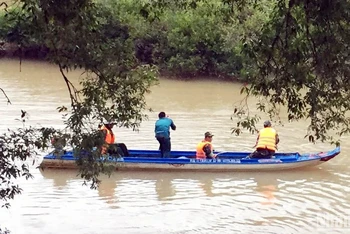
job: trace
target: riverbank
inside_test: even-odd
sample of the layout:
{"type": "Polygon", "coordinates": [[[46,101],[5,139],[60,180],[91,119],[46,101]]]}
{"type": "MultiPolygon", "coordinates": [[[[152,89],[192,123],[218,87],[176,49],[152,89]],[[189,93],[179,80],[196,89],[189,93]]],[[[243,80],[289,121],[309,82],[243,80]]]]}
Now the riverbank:
{"type": "MultiPolygon", "coordinates": [[[[215,79],[234,80],[240,75],[245,61],[249,61],[248,55],[242,52],[244,41],[256,36],[260,33],[259,29],[267,19],[273,4],[265,0],[261,2],[262,9],[258,11],[252,6],[246,6],[250,13],[248,18],[245,11],[231,12],[231,7],[223,2],[215,0],[210,0],[194,6],[189,6],[174,2],[170,2],[163,6],[153,5],[146,5],[136,0],[120,1],[107,1],[102,2],[96,1],[91,8],[78,11],[73,14],[87,14],[91,16],[80,22],[80,17],[73,17],[70,21],[66,21],[69,7],[64,5],[57,9],[53,6],[52,12],[56,12],[51,22],[46,22],[46,18],[39,14],[34,16],[32,12],[25,12],[14,6],[7,9],[7,13],[0,14],[0,40],[3,41],[0,56],[36,59],[44,59],[49,52],[46,48],[52,49],[54,45],[70,58],[79,57],[89,54],[91,50],[96,50],[95,54],[107,54],[115,49],[115,53],[123,55],[123,60],[128,61],[136,60],[136,64],[150,64],[157,65],[164,75],[170,75],[182,79],[194,78],[200,76],[214,77],[215,79]],[[3,42],[17,43],[26,46],[18,47],[3,42]],[[77,51],[82,53],[77,55],[77,51]]],[[[33,7],[37,7],[35,1],[33,7]]]]}
{"type": "Polygon", "coordinates": [[[0,41],[0,58],[19,58],[30,59],[45,60],[48,54],[49,54],[49,50],[43,46],[39,46],[35,45],[26,47],[21,47],[18,45],[14,43],[9,43],[2,41],[0,41]]]}
{"type": "MultiPolygon", "coordinates": [[[[42,61],[46,61],[48,56],[50,52],[46,47],[40,46],[31,46],[22,48],[14,43],[8,43],[0,40],[0,58],[21,59],[25,59],[42,61]]],[[[230,81],[239,82],[242,80],[238,77],[234,76],[230,76],[226,74],[219,74],[216,76],[197,75],[193,75],[175,74],[164,69],[160,69],[160,77],[167,77],[168,79],[181,80],[190,80],[194,79],[199,80],[207,80],[230,81]]]]}

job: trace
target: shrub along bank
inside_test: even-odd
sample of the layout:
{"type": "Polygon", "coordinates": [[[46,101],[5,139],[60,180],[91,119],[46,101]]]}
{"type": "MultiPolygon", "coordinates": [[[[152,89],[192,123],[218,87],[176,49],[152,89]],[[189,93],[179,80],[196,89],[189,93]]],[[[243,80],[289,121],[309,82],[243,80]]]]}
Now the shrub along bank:
{"type": "MultiPolygon", "coordinates": [[[[208,76],[235,78],[240,77],[243,62],[246,58],[241,52],[245,41],[257,36],[263,24],[268,18],[273,7],[271,2],[264,0],[258,2],[256,6],[245,7],[242,11],[238,6],[225,4],[222,0],[208,0],[196,1],[191,4],[186,4],[182,1],[172,1],[166,2],[161,5],[157,2],[133,0],[101,0],[96,2],[96,6],[99,10],[101,21],[106,29],[103,33],[106,38],[125,37],[133,43],[133,49],[129,50],[136,58],[140,64],[155,64],[164,72],[168,74],[185,77],[208,76]]],[[[33,34],[31,22],[25,21],[11,20],[15,16],[23,14],[18,7],[9,7],[6,12],[0,13],[0,51],[0,55],[20,56],[40,59],[44,59],[50,52],[45,45],[49,43],[40,39],[40,34],[33,34]]]]}

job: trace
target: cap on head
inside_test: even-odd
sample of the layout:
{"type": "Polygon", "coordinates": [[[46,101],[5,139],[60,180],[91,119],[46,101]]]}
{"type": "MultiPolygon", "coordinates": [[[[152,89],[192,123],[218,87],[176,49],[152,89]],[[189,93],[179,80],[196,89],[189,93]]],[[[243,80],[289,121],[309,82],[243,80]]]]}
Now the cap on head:
{"type": "Polygon", "coordinates": [[[105,122],[104,125],[107,126],[113,127],[115,124],[114,122],[105,122]]]}
{"type": "Polygon", "coordinates": [[[210,132],[206,132],[205,135],[205,137],[210,137],[215,136],[210,132]]]}
{"type": "Polygon", "coordinates": [[[271,127],[271,122],[268,120],[267,119],[264,123],[264,127],[271,127]]]}
{"type": "Polygon", "coordinates": [[[115,122],[114,122],[110,120],[104,120],[103,123],[105,125],[115,125],[115,122]]]}
{"type": "Polygon", "coordinates": [[[163,118],[167,116],[166,115],[165,112],[160,112],[158,115],[159,118],[163,118]]]}

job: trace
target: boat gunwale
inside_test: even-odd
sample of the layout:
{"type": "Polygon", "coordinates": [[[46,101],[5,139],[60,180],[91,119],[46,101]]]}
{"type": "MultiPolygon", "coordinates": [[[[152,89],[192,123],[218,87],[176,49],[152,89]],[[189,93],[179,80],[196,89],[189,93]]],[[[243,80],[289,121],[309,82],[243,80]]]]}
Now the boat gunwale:
{"type": "MultiPolygon", "coordinates": [[[[297,164],[302,162],[315,161],[323,161],[328,158],[328,160],[337,156],[340,152],[340,148],[339,146],[334,149],[330,151],[325,152],[311,153],[299,155],[296,157],[296,160],[287,160],[283,161],[283,155],[276,158],[266,159],[246,159],[242,158],[222,159],[213,159],[177,158],[170,158],[136,157],[128,157],[118,158],[114,157],[106,160],[106,163],[129,163],[134,164],[138,163],[161,164],[175,164],[198,165],[255,165],[278,164],[297,164]],[[319,155],[322,154],[322,156],[319,155]]],[[[75,161],[80,158],[78,157],[71,156],[67,157],[67,156],[58,157],[51,155],[44,156],[44,160],[70,161],[75,161]]],[[[290,154],[286,153],[286,155],[291,156],[290,154]]]]}

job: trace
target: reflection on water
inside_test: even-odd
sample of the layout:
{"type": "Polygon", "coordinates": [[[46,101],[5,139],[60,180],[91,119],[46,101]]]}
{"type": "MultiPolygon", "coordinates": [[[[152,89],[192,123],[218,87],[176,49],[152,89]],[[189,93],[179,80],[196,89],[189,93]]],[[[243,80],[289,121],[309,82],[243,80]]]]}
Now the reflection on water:
{"type": "Polygon", "coordinates": [[[206,196],[211,197],[215,196],[215,195],[212,190],[213,190],[213,180],[209,178],[205,179],[199,179],[200,186],[203,190],[205,192],[206,196]]]}
{"type": "MultiPolygon", "coordinates": [[[[343,136],[342,151],[338,157],[316,168],[296,171],[283,171],[267,173],[241,173],[145,172],[117,172],[108,177],[101,177],[102,182],[97,190],[90,190],[77,175],[76,171],[47,170],[43,171],[33,168],[34,180],[19,181],[24,193],[13,200],[11,210],[0,209],[0,227],[7,226],[14,234],[59,233],[171,233],[177,234],[210,233],[349,233],[350,224],[346,227],[335,229],[320,222],[319,217],[330,217],[345,218],[350,214],[350,160],[347,154],[350,150],[349,136],[343,136]]],[[[197,144],[203,137],[204,131],[211,131],[215,134],[214,148],[219,151],[250,151],[257,136],[246,133],[238,137],[231,134],[230,128],[236,123],[230,120],[234,102],[240,101],[240,84],[212,81],[181,81],[161,79],[160,85],[153,88],[151,94],[147,96],[147,105],[156,111],[149,114],[149,120],[143,122],[138,133],[121,127],[114,130],[118,140],[125,143],[130,149],[158,149],[158,143],[154,137],[154,125],[158,111],[165,111],[173,118],[177,126],[177,130],[171,133],[173,150],[194,150],[197,144]]],[[[7,128],[21,127],[17,119],[22,108],[31,114],[27,124],[60,127],[64,125],[60,114],[56,112],[56,107],[70,104],[66,88],[57,68],[49,64],[30,61],[23,61],[21,74],[19,70],[18,61],[0,60],[0,87],[6,91],[13,104],[8,106],[5,100],[0,98],[0,132],[4,132],[7,128]]],[[[279,152],[315,152],[332,148],[326,144],[311,144],[304,138],[307,121],[276,126],[281,139],[279,152]]],[[[76,72],[67,74],[76,82],[79,78],[80,74],[76,72]]],[[[252,114],[256,113],[254,104],[250,103],[252,114]]]]}
{"type": "Polygon", "coordinates": [[[262,194],[265,200],[261,201],[261,204],[266,205],[273,205],[276,199],[275,194],[278,188],[278,183],[277,178],[272,178],[256,177],[254,179],[256,183],[256,191],[262,194]]]}
{"type": "MultiPolygon", "coordinates": [[[[303,188],[306,184],[310,184],[314,183],[317,188],[322,182],[322,185],[332,184],[338,182],[338,178],[327,170],[313,169],[309,169],[305,171],[291,172],[280,174],[266,172],[252,173],[244,173],[242,172],[233,174],[227,173],[198,173],[184,172],[180,173],[176,172],[123,172],[113,173],[110,177],[102,175],[101,178],[102,182],[97,190],[100,197],[107,201],[117,201],[116,197],[118,185],[127,190],[126,184],[130,183],[139,184],[152,184],[153,187],[159,201],[171,198],[176,199],[176,190],[177,185],[186,184],[196,185],[201,192],[206,197],[211,197],[229,195],[232,193],[227,193],[229,187],[223,187],[226,189],[221,189],[216,184],[228,186],[229,184],[230,189],[237,189],[242,188],[239,194],[243,191],[248,188],[258,195],[258,197],[266,199],[270,202],[273,200],[277,201],[275,194],[292,189],[300,192],[298,188],[294,188],[290,185],[300,184],[303,188]]],[[[45,169],[40,171],[41,175],[46,179],[51,180],[54,187],[61,189],[67,188],[70,182],[78,182],[82,184],[83,180],[78,177],[76,171],[72,170],[45,169]]],[[[321,189],[326,189],[326,185],[321,189]]],[[[261,204],[265,204],[263,200],[261,204]]]]}
{"type": "MultiPolygon", "coordinates": [[[[316,230],[320,225],[316,219],[319,215],[346,216],[350,213],[349,196],[349,189],[339,184],[339,180],[343,182],[350,177],[350,173],[342,173],[336,176],[331,168],[316,168],[303,171],[272,173],[264,172],[254,173],[195,173],[185,172],[181,173],[173,172],[122,172],[114,173],[109,177],[103,175],[101,184],[97,191],[82,187],[82,181],[74,170],[61,170],[47,169],[36,175],[34,180],[25,183],[39,184],[42,180],[44,191],[30,185],[25,187],[24,193],[19,199],[25,203],[14,203],[14,209],[20,209],[23,214],[21,224],[25,225],[39,219],[43,219],[44,215],[54,218],[60,232],[64,231],[67,219],[62,219],[62,215],[84,213],[84,218],[79,216],[73,219],[81,225],[76,226],[77,233],[89,233],[88,228],[99,230],[97,226],[82,220],[98,217],[108,224],[104,226],[104,233],[113,233],[114,227],[113,221],[117,217],[123,221],[117,225],[121,233],[150,233],[154,231],[162,233],[210,233],[220,231],[224,225],[225,231],[251,233],[278,233],[282,231],[289,233],[301,232],[306,233],[316,230]],[[193,220],[186,223],[182,220],[193,220]],[[209,219],[210,222],[199,221],[209,219]],[[170,218],[171,221],[162,222],[170,218]],[[138,230],[141,225],[143,231],[138,230]],[[37,215],[24,215],[29,213],[37,215]]],[[[26,233],[33,233],[37,230],[35,226],[29,225],[26,233]]],[[[42,233],[50,233],[49,227],[41,227],[42,233]]]]}
{"type": "Polygon", "coordinates": [[[115,190],[117,186],[116,181],[106,179],[102,179],[102,181],[97,189],[98,190],[98,194],[101,198],[103,200],[108,204],[111,205],[111,208],[117,208],[119,207],[114,205],[117,203],[117,196],[116,198],[115,190]]]}
{"type": "Polygon", "coordinates": [[[156,180],[155,187],[155,189],[157,193],[158,198],[161,202],[161,200],[166,200],[174,196],[175,194],[175,190],[171,180],[167,175],[164,178],[160,178],[156,180]]]}

